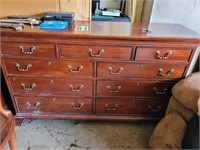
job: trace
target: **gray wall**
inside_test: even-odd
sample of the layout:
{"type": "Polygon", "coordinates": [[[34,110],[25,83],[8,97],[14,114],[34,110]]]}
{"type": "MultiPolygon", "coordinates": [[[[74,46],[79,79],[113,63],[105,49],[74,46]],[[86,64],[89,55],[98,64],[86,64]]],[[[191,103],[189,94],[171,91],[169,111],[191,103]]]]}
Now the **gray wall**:
{"type": "Polygon", "coordinates": [[[103,8],[101,7],[106,8],[110,8],[119,9],[120,7],[120,1],[122,0],[100,0],[100,7],[103,8]]]}
{"type": "Polygon", "coordinates": [[[154,2],[150,22],[159,23],[157,22],[178,23],[182,24],[185,26],[199,33],[200,33],[200,0],[154,0],[154,2]]]}

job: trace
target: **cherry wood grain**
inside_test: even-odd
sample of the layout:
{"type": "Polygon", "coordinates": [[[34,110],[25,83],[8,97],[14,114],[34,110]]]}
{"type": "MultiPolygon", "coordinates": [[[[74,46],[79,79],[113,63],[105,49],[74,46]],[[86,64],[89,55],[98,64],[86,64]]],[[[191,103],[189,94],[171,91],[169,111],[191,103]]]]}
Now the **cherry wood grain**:
{"type": "Polygon", "coordinates": [[[145,60],[154,61],[169,61],[167,62],[176,61],[181,61],[185,62],[189,61],[190,56],[192,51],[192,48],[176,48],[160,47],[137,47],[137,54],[135,58],[136,61],[141,61],[145,60]]]}
{"type": "Polygon", "coordinates": [[[92,80],[84,79],[71,79],[65,78],[61,79],[51,78],[10,78],[10,80],[14,95],[15,94],[27,94],[44,95],[72,95],[81,96],[79,95],[91,96],[93,95],[92,91],[93,87],[93,83],[92,80]]]}
{"type": "Polygon", "coordinates": [[[96,113],[115,114],[155,114],[159,113],[160,114],[164,114],[167,105],[166,101],[164,101],[161,103],[158,99],[158,101],[150,99],[145,100],[145,99],[107,99],[97,99],[96,106],[96,113]]]}
{"type": "Polygon", "coordinates": [[[29,43],[19,42],[15,43],[11,43],[3,42],[1,45],[1,49],[2,55],[7,55],[15,57],[17,56],[24,57],[56,57],[56,53],[55,49],[54,44],[45,44],[29,43]]]}
{"type": "Polygon", "coordinates": [[[95,59],[99,58],[112,59],[116,59],[121,60],[119,59],[126,60],[130,60],[132,51],[132,47],[123,47],[109,46],[111,47],[105,46],[97,46],[89,45],[85,46],[79,45],[59,45],[60,52],[61,57],[68,58],[78,58],[95,59]],[[82,55],[79,54],[81,53],[82,55]]]}
{"type": "Polygon", "coordinates": [[[184,71],[186,66],[183,64],[172,64],[168,63],[164,65],[161,63],[152,64],[150,63],[123,63],[119,62],[121,63],[98,63],[98,74],[97,72],[98,77],[105,78],[105,77],[120,78],[142,78],[167,79],[178,79],[183,77],[183,71],[184,71]],[[162,69],[164,74],[166,74],[172,69],[174,69],[174,72],[170,73],[168,74],[170,75],[163,76],[159,74],[159,69],[162,69]],[[119,71],[121,67],[124,70],[119,71]],[[112,71],[109,70],[110,66],[112,69],[112,71]]]}
{"type": "Polygon", "coordinates": [[[93,75],[93,66],[92,62],[86,61],[74,61],[66,60],[58,61],[53,59],[43,60],[39,59],[35,59],[34,61],[30,59],[5,59],[4,61],[8,75],[14,74],[27,75],[39,75],[39,76],[43,75],[50,76],[50,75],[55,76],[67,76],[92,77],[93,75]],[[25,69],[27,71],[21,71],[21,69],[25,69]],[[19,64],[19,67],[16,66],[16,64],[19,64]],[[82,66],[82,69],[80,69],[80,66],[82,66]],[[72,71],[69,70],[71,69],[72,71]]]}
{"type": "Polygon", "coordinates": [[[92,112],[92,99],[90,98],[70,98],[52,97],[17,97],[15,98],[18,103],[19,112],[25,113],[24,112],[30,113],[34,113],[38,114],[43,113],[84,113],[91,114],[92,112]],[[38,103],[38,105],[37,106],[34,104],[38,103]]]}
{"type": "Polygon", "coordinates": [[[90,22],[80,21],[76,21],[73,25],[69,25],[68,29],[61,31],[54,31],[40,30],[38,26],[34,26],[36,27],[32,28],[29,26],[25,26],[25,29],[21,32],[15,32],[11,30],[7,29],[2,29],[1,31],[2,37],[6,36],[10,37],[17,36],[21,36],[23,35],[27,37],[33,37],[33,32],[34,34],[34,39],[36,36],[39,40],[41,37],[60,38],[64,38],[68,37],[75,38],[79,37],[84,36],[84,38],[107,39],[125,39],[140,40],[142,39],[155,41],[153,40],[166,41],[172,41],[176,40],[177,42],[180,41],[194,42],[199,44],[199,38],[198,33],[195,32],[179,24],[169,24],[171,23],[163,24],[158,23],[146,24],[134,24],[127,22],[104,22],[94,21],[90,22]],[[77,31],[75,30],[77,26],[88,26],[89,30],[87,32],[77,31]],[[149,28],[154,32],[142,32],[143,27],[144,28],[149,28]]]}
{"type": "Polygon", "coordinates": [[[137,80],[133,81],[125,80],[120,80],[122,81],[116,80],[112,81],[108,80],[109,81],[97,81],[97,96],[101,96],[99,97],[106,96],[110,96],[108,97],[117,96],[127,96],[125,97],[132,96],[153,97],[162,97],[163,99],[168,98],[171,96],[171,89],[175,82],[156,81],[143,81],[137,80]],[[110,89],[107,87],[110,86],[110,89]],[[120,88],[117,87],[121,86],[120,87],[120,88]]]}

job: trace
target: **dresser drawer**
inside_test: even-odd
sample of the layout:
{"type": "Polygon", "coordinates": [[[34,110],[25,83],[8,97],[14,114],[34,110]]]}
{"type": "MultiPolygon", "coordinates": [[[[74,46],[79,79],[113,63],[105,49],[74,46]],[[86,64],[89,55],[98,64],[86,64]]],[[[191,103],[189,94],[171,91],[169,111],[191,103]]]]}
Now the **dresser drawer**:
{"type": "Polygon", "coordinates": [[[137,47],[135,60],[153,61],[183,61],[188,62],[192,51],[192,48],[172,48],[154,47],[137,47]]]}
{"type": "Polygon", "coordinates": [[[28,94],[47,95],[74,95],[78,96],[83,95],[92,96],[93,94],[93,81],[88,79],[71,79],[67,78],[62,79],[46,78],[17,78],[13,77],[15,78],[9,78],[14,94],[28,94]]]}
{"type": "Polygon", "coordinates": [[[117,59],[130,60],[131,56],[132,48],[130,47],[125,47],[101,46],[93,46],[87,45],[89,46],[83,46],[63,45],[59,45],[60,53],[61,57],[74,58],[90,58],[88,59],[96,58],[100,58],[117,59]]]}
{"type": "Polygon", "coordinates": [[[155,78],[168,79],[172,79],[181,78],[182,76],[186,66],[183,64],[177,64],[173,63],[169,64],[155,63],[113,63],[98,63],[97,70],[97,76],[100,77],[107,77],[120,78],[118,77],[127,78],[155,78]]]}
{"type": "Polygon", "coordinates": [[[96,102],[96,113],[98,114],[102,113],[117,114],[154,114],[161,115],[165,113],[167,105],[168,102],[161,99],[157,100],[153,99],[108,99],[110,100],[104,99],[97,99],[96,102]]]}
{"type": "Polygon", "coordinates": [[[175,82],[157,81],[126,81],[128,80],[122,81],[124,80],[120,81],[116,80],[118,81],[97,81],[97,96],[105,96],[103,97],[110,96],[133,96],[152,97],[164,97],[165,99],[171,96],[171,89],[175,82]]]}
{"type": "Polygon", "coordinates": [[[18,111],[24,113],[84,113],[91,114],[92,112],[92,99],[88,98],[67,98],[49,97],[15,97],[15,101],[16,101],[18,107],[18,111]]]}
{"type": "Polygon", "coordinates": [[[1,45],[1,51],[3,55],[9,55],[14,57],[18,56],[27,57],[56,57],[55,47],[54,44],[46,44],[28,43],[12,43],[2,42],[1,45]]]}
{"type": "Polygon", "coordinates": [[[51,59],[52,60],[40,60],[36,59],[34,60],[24,59],[26,60],[18,59],[4,59],[3,61],[5,65],[8,76],[9,75],[17,74],[22,75],[41,75],[45,76],[49,75],[56,76],[65,76],[92,77],[93,75],[93,63],[88,61],[67,61],[61,60],[63,61],[51,59]]]}

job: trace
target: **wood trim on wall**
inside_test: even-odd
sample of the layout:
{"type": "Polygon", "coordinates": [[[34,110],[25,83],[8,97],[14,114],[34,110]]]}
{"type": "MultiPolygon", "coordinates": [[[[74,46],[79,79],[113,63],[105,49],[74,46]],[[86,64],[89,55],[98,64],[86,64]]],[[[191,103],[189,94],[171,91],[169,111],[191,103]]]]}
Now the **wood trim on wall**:
{"type": "Polygon", "coordinates": [[[133,15],[131,21],[132,19],[132,22],[136,23],[140,23],[142,19],[142,15],[143,9],[144,0],[134,0],[133,3],[133,15]]]}
{"type": "Polygon", "coordinates": [[[47,11],[59,11],[59,5],[58,0],[42,0],[42,4],[41,5],[41,0],[0,0],[0,18],[5,18],[9,15],[24,15],[31,16],[42,15],[47,11]]]}
{"type": "Polygon", "coordinates": [[[91,18],[91,0],[41,0],[0,0],[0,18],[5,18],[10,15],[17,15],[36,16],[43,16],[45,12],[50,11],[56,11],[71,12],[75,12],[75,20],[80,20],[89,21],[91,18]]]}
{"type": "Polygon", "coordinates": [[[125,14],[130,18],[132,18],[133,12],[133,1],[135,0],[126,0],[126,7],[125,14]]]}

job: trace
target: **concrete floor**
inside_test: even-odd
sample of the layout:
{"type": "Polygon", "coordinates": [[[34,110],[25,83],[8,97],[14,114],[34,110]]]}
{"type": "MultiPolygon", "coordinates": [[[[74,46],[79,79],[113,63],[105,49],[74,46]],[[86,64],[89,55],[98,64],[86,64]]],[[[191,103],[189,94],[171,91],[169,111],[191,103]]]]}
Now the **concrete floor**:
{"type": "MultiPolygon", "coordinates": [[[[109,150],[120,149],[118,150],[127,149],[148,149],[148,142],[151,135],[155,126],[153,123],[145,122],[124,122],[126,123],[118,122],[84,122],[82,121],[77,123],[73,121],[57,120],[36,120],[32,122],[24,124],[24,126],[20,127],[16,127],[17,137],[18,150],[86,150],[90,149],[101,150],[99,149],[105,150],[109,150]]],[[[9,150],[9,147],[7,145],[6,150],[9,150]]]]}

